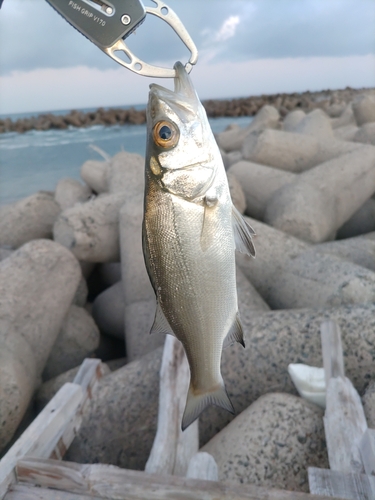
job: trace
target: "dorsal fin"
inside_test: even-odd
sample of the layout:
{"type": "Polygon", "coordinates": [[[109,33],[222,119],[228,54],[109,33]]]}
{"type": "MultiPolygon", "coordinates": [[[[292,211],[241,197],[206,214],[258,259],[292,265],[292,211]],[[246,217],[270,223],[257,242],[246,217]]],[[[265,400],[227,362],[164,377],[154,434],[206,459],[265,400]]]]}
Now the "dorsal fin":
{"type": "Polygon", "coordinates": [[[237,312],[235,320],[223,342],[223,348],[224,348],[232,344],[232,343],[236,342],[240,343],[243,347],[245,347],[245,343],[244,342],[242,325],[239,316],[238,312],[237,312]]]}
{"type": "Polygon", "coordinates": [[[252,236],[256,234],[252,227],[247,223],[239,212],[233,204],[232,207],[232,225],[236,247],[239,252],[244,253],[250,256],[255,257],[255,248],[252,240],[252,236]]]}
{"type": "Polygon", "coordinates": [[[175,335],[166,318],[163,312],[159,303],[159,301],[157,301],[156,313],[155,314],[154,322],[151,329],[150,334],[157,333],[169,334],[175,336],[175,335]]]}

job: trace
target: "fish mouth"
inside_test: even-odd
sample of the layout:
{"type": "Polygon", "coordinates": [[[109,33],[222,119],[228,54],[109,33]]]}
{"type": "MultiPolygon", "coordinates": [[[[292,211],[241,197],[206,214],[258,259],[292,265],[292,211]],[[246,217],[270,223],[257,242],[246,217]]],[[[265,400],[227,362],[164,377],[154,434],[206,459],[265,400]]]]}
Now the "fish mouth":
{"type": "Polygon", "coordinates": [[[200,102],[190,78],[183,64],[177,61],[174,66],[176,73],[174,80],[174,90],[168,89],[158,84],[150,84],[150,102],[154,102],[155,104],[161,101],[168,105],[171,108],[178,114],[179,110],[189,114],[196,114],[200,102]]]}

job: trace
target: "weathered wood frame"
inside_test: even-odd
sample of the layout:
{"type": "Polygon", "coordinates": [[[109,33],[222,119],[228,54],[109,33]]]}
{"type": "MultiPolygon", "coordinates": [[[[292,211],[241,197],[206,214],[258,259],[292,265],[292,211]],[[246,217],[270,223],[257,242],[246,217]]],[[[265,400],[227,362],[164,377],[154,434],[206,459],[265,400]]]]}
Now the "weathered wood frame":
{"type": "MultiPolygon", "coordinates": [[[[217,466],[210,454],[197,452],[197,424],[193,426],[188,441],[177,429],[171,439],[166,439],[166,428],[179,429],[183,407],[182,400],[188,384],[188,372],[185,359],[177,340],[168,336],[166,341],[161,372],[160,404],[158,430],[148,465],[149,472],[128,470],[105,464],[78,464],[60,461],[74,438],[79,428],[83,414],[99,380],[104,373],[103,364],[98,360],[85,360],[74,381],[63,386],[3,458],[0,462],[0,500],[91,500],[95,499],[132,500],[173,500],[312,500],[311,494],[258,487],[250,485],[239,485],[214,481],[217,476],[217,466]],[[162,461],[157,458],[166,453],[170,454],[171,460],[162,461]],[[168,407],[172,404],[175,408],[174,412],[168,407]],[[158,472],[149,473],[150,469],[158,472]]],[[[313,500],[329,500],[327,496],[314,495],[313,500]]]]}

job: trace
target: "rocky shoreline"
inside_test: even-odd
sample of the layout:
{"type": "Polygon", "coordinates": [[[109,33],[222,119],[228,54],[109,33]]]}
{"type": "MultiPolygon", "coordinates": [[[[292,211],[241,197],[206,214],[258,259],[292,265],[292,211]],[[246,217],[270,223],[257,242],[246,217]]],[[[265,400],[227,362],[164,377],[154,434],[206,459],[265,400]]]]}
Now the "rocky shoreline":
{"type": "MultiPolygon", "coordinates": [[[[246,349],[234,344],[223,350],[222,373],[236,416],[212,406],[199,417],[200,449],[214,456],[220,481],[308,492],[308,467],[333,468],[326,445],[323,409],[298,395],[288,371],[289,364],[302,363],[318,368],[323,365],[320,332],[322,321],[333,320],[341,327],[345,373],[361,396],[368,427],[375,429],[375,96],[366,92],[346,104],[338,117],[333,117],[341,103],[331,102],[325,111],[295,109],[283,117],[275,106],[264,105],[245,129],[235,124],[216,136],[228,177],[233,202],[255,231],[256,259],[237,253],[237,293],[246,349]]],[[[141,236],[144,184],[144,157],[123,151],[104,161],[87,160],[81,167],[81,180],[61,179],[53,192],[39,192],[0,209],[0,457],[5,453],[15,436],[31,421],[64,383],[73,381],[83,359],[96,356],[108,364],[66,457],[69,462],[110,464],[129,469],[144,470],[155,438],[159,405],[159,378],[165,334],[149,333],[156,312],[155,296],[144,265],[141,236]]]]}
{"type": "MultiPolygon", "coordinates": [[[[269,95],[254,96],[232,99],[218,99],[203,101],[208,117],[225,117],[254,116],[265,105],[272,105],[277,109],[282,117],[294,109],[300,109],[307,112],[317,108],[325,110],[333,118],[339,116],[348,102],[352,101],[356,95],[374,91],[374,89],[355,89],[349,87],[339,90],[324,90],[316,92],[307,91],[302,93],[281,93],[269,95]]],[[[93,112],[85,112],[74,110],[65,115],[55,115],[48,113],[29,118],[24,118],[13,121],[9,118],[0,120],[0,133],[13,132],[23,133],[32,130],[65,129],[69,127],[88,127],[101,124],[106,126],[128,124],[144,124],[146,120],[146,110],[112,108],[106,109],[100,108],[93,112]]]]}

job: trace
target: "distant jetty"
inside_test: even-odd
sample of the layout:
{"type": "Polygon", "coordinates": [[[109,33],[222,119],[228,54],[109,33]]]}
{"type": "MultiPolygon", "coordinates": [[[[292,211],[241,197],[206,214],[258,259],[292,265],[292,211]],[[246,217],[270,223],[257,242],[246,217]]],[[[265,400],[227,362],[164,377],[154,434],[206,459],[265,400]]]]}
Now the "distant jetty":
{"type": "MultiPolygon", "coordinates": [[[[269,104],[277,108],[281,116],[285,116],[289,111],[298,108],[307,112],[318,107],[324,110],[330,109],[330,116],[337,107],[337,116],[342,112],[342,107],[353,99],[356,95],[372,89],[354,89],[349,87],[340,90],[325,90],[317,92],[290,93],[290,94],[283,93],[231,99],[223,99],[205,100],[203,104],[209,117],[225,117],[254,116],[262,106],[269,104]]],[[[13,121],[9,118],[0,120],[0,133],[11,132],[23,133],[32,130],[65,129],[69,127],[88,127],[101,124],[106,126],[128,124],[144,124],[146,120],[146,110],[114,108],[105,109],[100,107],[97,111],[87,112],[73,110],[65,115],[56,115],[48,113],[28,118],[23,118],[13,121]]]]}

